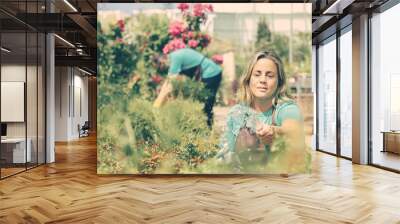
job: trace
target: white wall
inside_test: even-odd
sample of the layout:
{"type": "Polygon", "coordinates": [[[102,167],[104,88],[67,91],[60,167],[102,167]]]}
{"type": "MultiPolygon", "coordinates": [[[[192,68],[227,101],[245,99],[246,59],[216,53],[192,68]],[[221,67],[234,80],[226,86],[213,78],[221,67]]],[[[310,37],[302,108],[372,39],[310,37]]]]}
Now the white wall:
{"type": "Polygon", "coordinates": [[[73,130],[74,136],[78,136],[77,128],[76,128],[78,124],[83,125],[85,121],[88,121],[88,77],[86,76],[81,76],[84,74],[79,72],[77,76],[76,73],[76,69],[75,72],[75,78],[74,82],[75,88],[75,97],[74,95],[75,101],[75,117],[73,125],[74,129],[73,130]],[[80,98],[78,98],[78,94],[80,94],[80,98]],[[80,93],[77,92],[77,90],[80,90],[80,93]],[[78,110],[80,109],[81,111],[78,110]]]}
{"type": "Polygon", "coordinates": [[[83,125],[88,119],[88,78],[81,72],[75,68],[69,67],[56,67],[56,80],[55,103],[55,113],[56,124],[55,141],[67,141],[79,138],[78,128],[78,124],[83,125]]]}
{"type": "MultiPolygon", "coordinates": [[[[25,64],[23,65],[16,65],[18,64],[13,65],[9,64],[11,65],[2,65],[1,68],[1,72],[2,78],[1,76],[2,81],[20,81],[25,82],[25,73],[26,75],[25,68],[25,64]]],[[[30,67],[32,70],[32,67],[27,66],[29,71],[30,67]]]]}
{"type": "Polygon", "coordinates": [[[66,67],[56,67],[55,70],[55,141],[64,141],[68,140],[68,124],[69,110],[68,112],[69,104],[68,102],[69,98],[68,94],[69,88],[70,78],[68,74],[69,69],[66,67]]]}

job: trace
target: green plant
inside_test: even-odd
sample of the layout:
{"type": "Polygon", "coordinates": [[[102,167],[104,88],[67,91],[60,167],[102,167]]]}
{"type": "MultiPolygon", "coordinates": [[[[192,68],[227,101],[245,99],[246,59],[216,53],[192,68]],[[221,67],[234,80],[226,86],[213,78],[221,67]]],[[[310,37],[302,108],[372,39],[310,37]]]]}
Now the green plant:
{"type": "Polygon", "coordinates": [[[265,17],[262,17],[258,22],[257,27],[257,31],[256,42],[255,44],[256,48],[261,48],[263,47],[265,43],[269,43],[271,40],[271,33],[266,21],[265,17]]]}
{"type": "Polygon", "coordinates": [[[158,141],[161,131],[155,122],[156,118],[154,114],[153,115],[153,111],[152,102],[140,99],[136,99],[138,100],[133,100],[129,106],[128,113],[129,119],[134,132],[136,142],[154,143],[158,141]]]}
{"type": "Polygon", "coordinates": [[[140,153],[140,157],[137,161],[138,163],[137,165],[139,174],[140,173],[147,174],[156,172],[156,169],[160,167],[162,159],[163,158],[165,153],[163,152],[158,144],[149,144],[145,143],[145,144],[138,146],[142,149],[139,149],[140,153]]]}
{"type": "Polygon", "coordinates": [[[136,44],[132,42],[127,42],[125,39],[125,20],[120,20],[109,29],[106,32],[102,27],[100,22],[97,23],[98,63],[98,99],[97,101],[99,109],[106,105],[121,101],[116,99],[122,99],[125,94],[126,96],[126,86],[136,66],[138,59],[138,52],[136,44]]]}
{"type": "Polygon", "coordinates": [[[204,102],[211,96],[211,92],[207,89],[205,87],[204,83],[195,81],[191,79],[183,77],[182,79],[176,79],[172,80],[173,91],[172,94],[175,98],[180,97],[184,99],[192,99],[196,101],[203,102],[204,102]]]}
{"type": "Polygon", "coordinates": [[[147,85],[152,75],[158,75],[165,76],[167,73],[167,67],[164,63],[160,63],[160,59],[162,52],[163,47],[167,44],[170,39],[168,32],[168,28],[169,20],[166,15],[157,14],[149,15],[139,14],[132,19],[132,29],[135,34],[135,40],[139,46],[140,58],[143,64],[142,68],[136,72],[142,79],[147,85]]]}
{"type": "Polygon", "coordinates": [[[159,115],[157,121],[161,130],[169,130],[162,133],[162,144],[168,149],[173,149],[182,144],[183,140],[195,140],[198,138],[205,137],[209,135],[210,131],[206,123],[206,117],[203,111],[203,105],[200,103],[191,100],[177,99],[176,100],[169,102],[165,105],[157,112],[160,116],[159,115]]]}
{"type": "Polygon", "coordinates": [[[136,168],[138,173],[158,173],[168,169],[170,172],[179,173],[183,169],[194,169],[200,164],[214,156],[218,150],[217,144],[218,139],[208,127],[206,121],[206,116],[203,111],[203,104],[189,99],[178,99],[168,102],[162,107],[157,109],[152,107],[151,102],[143,99],[135,99],[129,104],[128,108],[127,117],[129,125],[133,130],[130,134],[127,126],[119,128],[116,134],[109,132],[105,134],[109,135],[112,134],[115,139],[123,138],[128,135],[134,136],[134,141],[124,141],[115,143],[119,150],[118,152],[121,157],[129,160],[123,164],[125,170],[131,170],[136,168]],[[132,142],[129,145],[123,142],[132,142]]]}
{"type": "Polygon", "coordinates": [[[208,127],[206,121],[206,117],[204,113],[202,104],[189,100],[177,99],[164,106],[160,112],[166,115],[162,122],[164,127],[168,125],[169,131],[165,134],[166,139],[171,139],[170,146],[176,158],[176,167],[182,168],[186,166],[190,168],[196,168],[197,166],[215,155],[218,150],[217,144],[218,140],[208,127]]]}
{"type": "Polygon", "coordinates": [[[305,32],[300,32],[295,34],[294,37],[294,41],[293,46],[294,50],[293,55],[293,60],[297,66],[296,67],[296,72],[305,73],[311,75],[311,54],[312,50],[311,43],[311,33],[305,32]]]}
{"type": "Polygon", "coordinates": [[[97,166],[97,172],[100,174],[113,174],[120,173],[122,169],[121,165],[117,157],[117,154],[116,145],[113,139],[109,137],[105,138],[103,137],[98,140],[97,149],[98,147],[97,166]]]}

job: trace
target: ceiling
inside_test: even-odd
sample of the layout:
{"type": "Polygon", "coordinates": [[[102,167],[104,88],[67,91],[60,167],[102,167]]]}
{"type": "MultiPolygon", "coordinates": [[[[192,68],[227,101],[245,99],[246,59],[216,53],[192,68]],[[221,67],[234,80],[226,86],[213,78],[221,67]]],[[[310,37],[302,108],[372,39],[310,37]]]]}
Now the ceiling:
{"type": "MultiPolygon", "coordinates": [[[[18,45],[24,46],[15,34],[22,31],[25,32],[25,27],[32,31],[49,32],[55,32],[60,38],[55,38],[56,50],[56,65],[73,65],[82,67],[94,73],[96,72],[96,34],[97,12],[97,3],[110,2],[134,2],[136,1],[94,0],[48,0],[49,3],[46,8],[45,0],[1,0],[0,5],[0,18],[2,33],[8,33],[5,38],[10,38],[15,41],[14,48],[18,45]],[[53,13],[47,13],[52,8],[53,13]],[[67,40],[70,44],[67,43],[61,39],[67,40]]],[[[332,34],[335,30],[339,20],[344,21],[339,24],[346,27],[346,21],[351,24],[351,17],[366,11],[371,10],[385,3],[387,0],[280,0],[260,1],[256,0],[255,2],[259,2],[282,3],[286,2],[297,3],[312,3],[312,34],[314,43],[332,34]]],[[[172,0],[162,2],[177,2],[172,0]]],[[[231,0],[226,0],[226,2],[236,2],[231,0]]],[[[154,2],[152,1],[139,1],[142,2],[154,2]]],[[[28,49],[28,54],[32,50],[28,49]]]]}
{"type": "Polygon", "coordinates": [[[316,44],[330,36],[335,33],[339,28],[339,30],[343,28],[352,23],[352,19],[364,13],[372,12],[379,7],[390,0],[312,0],[313,5],[312,14],[312,30],[313,44],[316,44]]]}

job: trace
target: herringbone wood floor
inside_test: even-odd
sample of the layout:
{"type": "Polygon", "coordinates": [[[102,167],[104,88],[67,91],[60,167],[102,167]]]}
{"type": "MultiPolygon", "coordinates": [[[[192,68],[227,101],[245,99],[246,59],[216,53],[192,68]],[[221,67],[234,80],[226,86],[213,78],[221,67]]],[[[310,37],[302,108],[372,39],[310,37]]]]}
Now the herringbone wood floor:
{"type": "Polygon", "coordinates": [[[235,175],[213,176],[97,176],[96,171],[96,147],[95,138],[91,137],[67,144],[58,144],[56,150],[57,163],[40,167],[7,179],[0,181],[0,223],[173,223],[382,223],[400,223],[400,175],[368,166],[352,165],[350,161],[340,159],[321,153],[314,153],[313,169],[312,175],[296,175],[285,177],[268,175],[258,176],[235,175]]]}

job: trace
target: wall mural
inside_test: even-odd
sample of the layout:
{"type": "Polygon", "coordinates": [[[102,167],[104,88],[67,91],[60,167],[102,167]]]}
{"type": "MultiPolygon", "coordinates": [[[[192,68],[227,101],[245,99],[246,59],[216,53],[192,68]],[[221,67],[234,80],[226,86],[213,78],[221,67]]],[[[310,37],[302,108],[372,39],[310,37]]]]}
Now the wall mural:
{"type": "Polygon", "coordinates": [[[232,174],[309,173],[311,158],[307,139],[311,132],[306,127],[312,127],[312,110],[309,114],[313,100],[307,80],[311,80],[311,4],[267,3],[215,3],[179,3],[147,4],[131,3],[98,3],[97,29],[98,55],[98,131],[97,145],[98,155],[97,174],[232,174]]]}

